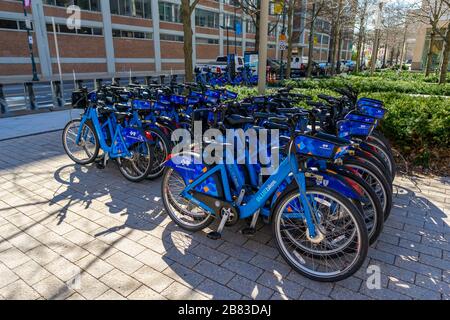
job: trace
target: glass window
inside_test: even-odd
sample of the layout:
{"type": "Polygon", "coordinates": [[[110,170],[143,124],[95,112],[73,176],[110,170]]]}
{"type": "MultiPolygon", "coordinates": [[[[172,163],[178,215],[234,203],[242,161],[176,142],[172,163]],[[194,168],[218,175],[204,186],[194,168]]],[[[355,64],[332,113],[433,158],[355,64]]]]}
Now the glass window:
{"type": "MultiPolygon", "coordinates": [[[[18,21],[19,25],[19,29],[23,30],[27,30],[25,21],[18,21]]],[[[33,30],[33,24],[30,20],[30,24],[31,28],[30,30],[33,30]]]]}
{"type": "Polygon", "coordinates": [[[75,27],[74,29],[69,29],[66,25],[60,24],[59,27],[59,32],[64,33],[76,33],[75,27]]]}
{"type": "Polygon", "coordinates": [[[103,29],[101,28],[97,28],[93,27],[92,30],[93,35],[103,35],[103,29]]]}
{"type": "Polygon", "coordinates": [[[77,29],[77,33],[80,34],[92,34],[92,28],[88,27],[81,27],[78,31],[77,29]]]}
{"type": "Polygon", "coordinates": [[[119,9],[119,0],[110,0],[110,10],[112,14],[114,14],[119,15],[120,14],[119,9]]]}
{"type": "Polygon", "coordinates": [[[219,44],[219,40],[217,39],[204,38],[200,37],[196,37],[196,43],[199,44],[219,44]]]}
{"type": "Polygon", "coordinates": [[[121,35],[121,34],[120,30],[114,29],[112,31],[112,36],[115,37],[120,37],[121,35]]]}
{"type": "Polygon", "coordinates": [[[151,9],[151,0],[144,0],[143,3],[144,13],[144,17],[148,19],[150,19],[152,18],[151,9]]]}
{"type": "Polygon", "coordinates": [[[15,20],[7,20],[1,19],[0,22],[0,28],[5,29],[18,29],[17,21],[15,20]]]}
{"type": "Polygon", "coordinates": [[[143,4],[142,0],[134,0],[132,1],[133,7],[133,16],[140,17],[144,17],[144,11],[143,4]]]}
{"type": "Polygon", "coordinates": [[[144,32],[134,32],[134,37],[137,38],[145,38],[145,36],[144,32]]]}
{"type": "Polygon", "coordinates": [[[196,26],[206,27],[213,28],[218,28],[219,26],[219,14],[215,12],[205,10],[201,9],[196,9],[195,12],[195,22],[196,26]]]}
{"type": "Polygon", "coordinates": [[[184,41],[184,37],[183,36],[168,34],[161,34],[160,37],[161,40],[168,41],[173,41],[182,42],[184,41]]]}
{"type": "Polygon", "coordinates": [[[83,10],[90,10],[90,1],[88,0],[78,0],[74,1],[74,4],[78,6],[83,10]]]}
{"type": "Polygon", "coordinates": [[[164,2],[159,2],[159,7],[160,19],[161,21],[172,22],[181,22],[180,11],[180,6],[181,5],[164,2]]]}

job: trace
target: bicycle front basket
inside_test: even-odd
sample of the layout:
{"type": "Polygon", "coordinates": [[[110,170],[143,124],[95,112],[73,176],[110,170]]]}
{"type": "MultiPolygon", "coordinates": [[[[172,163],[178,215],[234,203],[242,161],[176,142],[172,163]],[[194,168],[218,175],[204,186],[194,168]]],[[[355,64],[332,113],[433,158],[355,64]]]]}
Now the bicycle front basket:
{"type": "Polygon", "coordinates": [[[72,93],[71,99],[72,105],[73,108],[82,109],[83,109],[87,108],[88,104],[88,95],[86,87],[81,89],[75,90],[72,93]]]}

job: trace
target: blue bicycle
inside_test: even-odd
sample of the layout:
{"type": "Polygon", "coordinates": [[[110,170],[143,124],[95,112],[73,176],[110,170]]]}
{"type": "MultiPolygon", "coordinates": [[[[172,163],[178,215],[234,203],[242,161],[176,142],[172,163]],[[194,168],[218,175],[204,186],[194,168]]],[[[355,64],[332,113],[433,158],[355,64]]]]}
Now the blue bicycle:
{"type": "Polygon", "coordinates": [[[250,228],[254,227],[259,216],[271,221],[274,235],[278,247],[283,257],[297,272],[317,281],[337,281],[347,278],[357,271],[366,257],[369,243],[367,229],[360,211],[347,197],[323,184],[314,186],[307,182],[307,176],[315,173],[308,166],[308,159],[315,157],[332,159],[339,149],[335,142],[316,138],[306,134],[294,133],[298,119],[293,115],[290,125],[293,133],[288,144],[288,152],[274,173],[258,188],[246,188],[248,179],[232,154],[225,153],[225,160],[212,166],[197,161],[202,155],[192,152],[173,154],[167,162],[162,183],[162,196],[165,209],[175,223],[186,230],[195,231],[201,230],[210,225],[215,218],[220,220],[217,231],[209,232],[208,237],[218,240],[225,225],[232,219],[242,219],[251,218],[250,228]],[[263,210],[269,202],[271,210],[263,210]],[[277,199],[274,204],[270,201],[276,195],[277,199]],[[232,157],[233,161],[226,161],[227,157],[232,157]]]}
{"type": "Polygon", "coordinates": [[[96,93],[92,92],[88,95],[86,91],[81,94],[85,95],[84,102],[77,106],[84,109],[80,119],[74,119],[68,122],[63,130],[62,139],[63,146],[68,156],[75,162],[79,164],[84,165],[98,161],[99,167],[104,168],[109,159],[114,159],[117,163],[120,171],[129,181],[138,182],[146,178],[152,169],[152,137],[150,132],[146,132],[142,128],[130,126],[125,124],[132,115],[126,112],[118,112],[100,101],[96,100],[96,93]],[[99,161],[100,148],[103,154],[99,161]]]}

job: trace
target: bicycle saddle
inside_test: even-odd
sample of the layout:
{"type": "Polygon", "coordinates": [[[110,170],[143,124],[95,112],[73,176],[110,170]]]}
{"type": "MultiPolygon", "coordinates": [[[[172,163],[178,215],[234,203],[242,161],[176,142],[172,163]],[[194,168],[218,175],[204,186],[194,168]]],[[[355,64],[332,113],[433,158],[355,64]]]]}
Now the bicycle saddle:
{"type": "Polygon", "coordinates": [[[283,116],[279,116],[280,115],[276,116],[272,116],[268,118],[268,121],[280,124],[286,124],[288,122],[288,118],[283,116]]]}
{"type": "Polygon", "coordinates": [[[236,125],[238,125],[252,123],[254,122],[254,119],[251,117],[247,117],[236,114],[232,114],[227,117],[226,118],[227,123],[233,126],[236,125]]]}
{"type": "Polygon", "coordinates": [[[289,126],[284,124],[277,123],[269,121],[268,121],[264,123],[264,127],[267,129],[272,129],[285,130],[289,130],[289,126]]]}

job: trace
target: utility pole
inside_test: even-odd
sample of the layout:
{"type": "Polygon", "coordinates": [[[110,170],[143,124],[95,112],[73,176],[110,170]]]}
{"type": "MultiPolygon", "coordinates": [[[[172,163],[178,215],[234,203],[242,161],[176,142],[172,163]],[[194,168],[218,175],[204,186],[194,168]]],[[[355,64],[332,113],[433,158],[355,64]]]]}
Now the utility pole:
{"type": "Polygon", "coordinates": [[[266,72],[267,56],[268,26],[269,4],[269,0],[261,0],[260,17],[259,36],[258,69],[258,94],[264,94],[266,85],[266,72]]]}
{"type": "Polygon", "coordinates": [[[37,70],[34,56],[32,44],[33,44],[33,39],[31,33],[31,23],[28,19],[27,16],[27,12],[26,8],[31,6],[31,0],[22,0],[23,7],[26,25],[27,33],[28,46],[31,59],[33,76],[32,81],[39,81],[38,75],[37,74],[37,70]]]}

